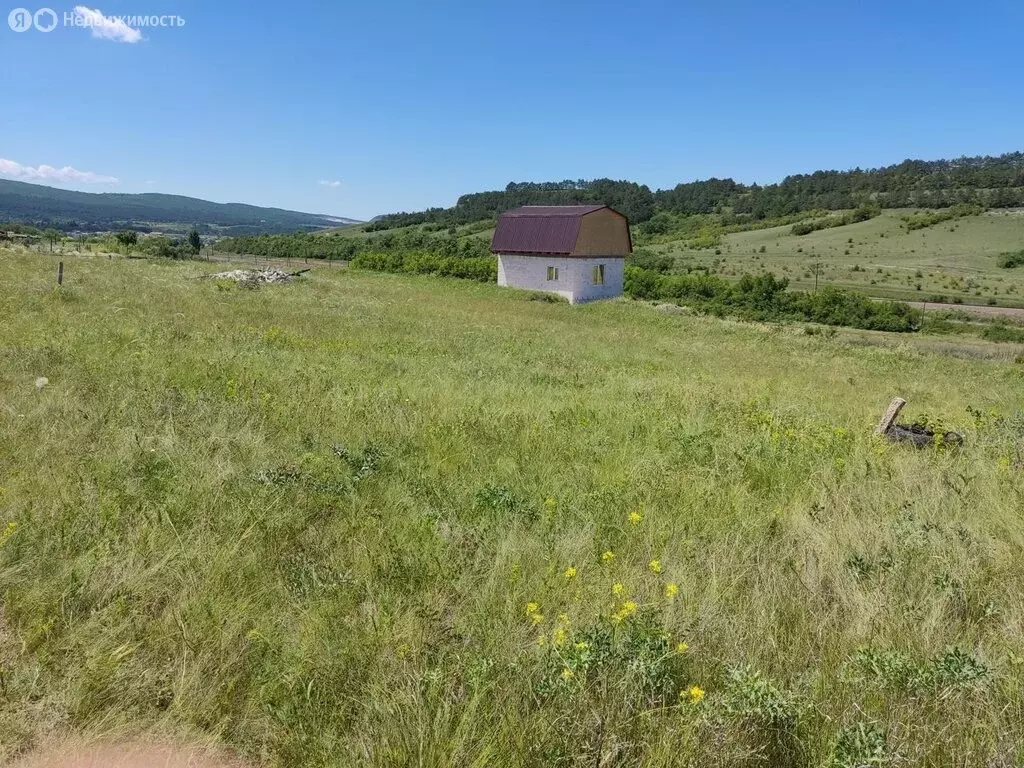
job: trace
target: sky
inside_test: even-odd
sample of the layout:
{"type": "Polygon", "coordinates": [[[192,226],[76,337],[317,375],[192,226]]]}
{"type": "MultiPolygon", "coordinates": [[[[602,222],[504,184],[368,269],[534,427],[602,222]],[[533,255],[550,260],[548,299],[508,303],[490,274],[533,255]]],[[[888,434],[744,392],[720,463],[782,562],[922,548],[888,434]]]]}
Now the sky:
{"type": "Polygon", "coordinates": [[[1021,75],[1024,4],[1020,0],[811,2],[732,0],[609,3],[604,0],[521,0],[517,3],[383,0],[368,3],[165,0],[88,0],[88,6],[54,5],[56,28],[14,31],[16,5],[9,0],[0,11],[0,176],[92,192],[162,192],[365,219],[381,213],[452,205],[461,193],[503,188],[509,182],[609,177],[646,183],[653,189],[713,176],[763,184],[812,170],[877,167],[901,161],[1024,150],[1024,80],[1021,75]],[[170,26],[131,26],[132,16],[165,16],[170,26]]]}

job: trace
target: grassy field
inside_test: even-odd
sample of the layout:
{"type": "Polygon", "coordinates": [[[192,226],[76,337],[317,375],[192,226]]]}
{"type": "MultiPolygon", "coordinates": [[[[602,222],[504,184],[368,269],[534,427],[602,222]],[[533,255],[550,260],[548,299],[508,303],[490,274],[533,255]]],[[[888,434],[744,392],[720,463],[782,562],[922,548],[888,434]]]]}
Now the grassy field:
{"type": "Polygon", "coordinates": [[[142,730],[213,736],[253,762],[271,765],[566,766],[1011,766],[1024,761],[1024,542],[1023,367],[1004,344],[941,348],[936,340],[842,331],[833,335],[667,314],[627,299],[579,307],[539,302],[491,285],[320,268],[289,285],[247,290],[197,277],[214,264],[65,258],[65,287],[56,291],[49,256],[0,255],[0,762],[59,732],[101,737],[142,730]],[[964,431],[963,449],[906,449],[879,442],[870,432],[891,396],[908,398],[906,415],[964,431]]]}
{"type": "Polygon", "coordinates": [[[936,296],[982,305],[992,298],[1002,306],[1024,306],[1024,269],[1008,270],[996,267],[999,254],[1024,248],[1024,211],[993,211],[908,232],[900,218],[915,212],[911,210],[888,210],[872,220],[797,236],[791,233],[791,226],[729,234],[720,249],[687,250],[679,242],[650,247],[654,250],[679,257],[681,262],[710,267],[714,273],[729,276],[765,270],[788,278],[796,289],[813,290],[816,270],[819,284],[859,290],[874,296],[912,301],[934,300],[936,296]]]}

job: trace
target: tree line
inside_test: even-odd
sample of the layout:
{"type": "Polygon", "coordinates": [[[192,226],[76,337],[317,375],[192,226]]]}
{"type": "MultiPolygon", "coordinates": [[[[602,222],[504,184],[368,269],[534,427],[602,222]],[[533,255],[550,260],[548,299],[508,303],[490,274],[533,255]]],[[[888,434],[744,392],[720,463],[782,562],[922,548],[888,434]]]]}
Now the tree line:
{"type": "Polygon", "coordinates": [[[389,231],[365,237],[297,232],[286,235],[269,235],[247,236],[220,239],[213,245],[216,251],[260,256],[265,258],[292,259],[317,259],[350,261],[364,253],[402,253],[428,251],[442,258],[491,258],[489,238],[453,235],[448,233],[428,232],[418,229],[407,229],[394,232],[389,231]]]}
{"type": "Polygon", "coordinates": [[[625,293],[637,299],[668,301],[685,304],[697,312],[723,317],[728,316],[750,321],[773,322],[807,321],[827,325],[895,332],[912,332],[920,329],[922,314],[905,303],[890,301],[875,301],[861,294],[829,287],[813,293],[788,291],[789,281],[771,274],[745,275],[735,283],[709,274],[680,275],[668,274],[635,266],[628,266],[625,275],[625,293]]]}
{"type": "Polygon", "coordinates": [[[634,225],[646,222],[660,211],[682,215],[727,214],[754,221],[788,216],[814,210],[845,210],[868,204],[884,208],[946,208],[962,204],[996,208],[1024,206],[1024,153],[1016,152],[994,157],[986,156],[932,161],[910,160],[882,168],[822,171],[789,176],[779,183],[766,185],[744,184],[728,178],[681,183],[670,189],[652,191],[648,186],[624,180],[599,179],[536,183],[509,183],[504,190],[462,195],[453,207],[389,214],[374,220],[366,227],[373,232],[420,224],[455,226],[496,217],[502,212],[525,205],[606,204],[626,214],[634,225]]]}

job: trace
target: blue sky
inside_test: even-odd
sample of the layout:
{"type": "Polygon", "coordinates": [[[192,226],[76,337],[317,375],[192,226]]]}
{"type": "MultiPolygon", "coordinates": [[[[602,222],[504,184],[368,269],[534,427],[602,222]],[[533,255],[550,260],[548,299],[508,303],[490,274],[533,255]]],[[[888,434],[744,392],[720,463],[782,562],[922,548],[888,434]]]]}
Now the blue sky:
{"type": "MultiPolygon", "coordinates": [[[[452,204],[460,193],[500,188],[510,181],[606,177],[633,179],[657,188],[712,175],[765,183],[820,168],[872,167],[911,157],[929,159],[1024,149],[1024,89],[1020,73],[1024,2],[765,2],[757,0],[628,3],[524,0],[518,3],[457,2],[279,3],[183,0],[90,0],[86,7],[108,15],[175,14],[186,20],[183,27],[139,29],[144,39],[124,43],[129,30],[59,26],[51,32],[14,32],[2,21],[16,5],[9,0],[0,19],[0,174],[88,191],[165,192],[363,218],[386,212],[452,204]]],[[[74,7],[51,5],[61,17],[74,7]]]]}

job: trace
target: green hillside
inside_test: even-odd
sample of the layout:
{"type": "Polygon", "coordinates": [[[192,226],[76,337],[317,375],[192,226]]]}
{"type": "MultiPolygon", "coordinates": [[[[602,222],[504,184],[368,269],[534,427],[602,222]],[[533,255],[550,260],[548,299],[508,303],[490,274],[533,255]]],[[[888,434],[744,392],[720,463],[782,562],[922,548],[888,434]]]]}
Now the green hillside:
{"type": "Polygon", "coordinates": [[[995,157],[987,156],[930,161],[912,160],[877,169],[827,170],[789,176],[775,185],[743,184],[730,179],[715,179],[681,183],[670,189],[652,191],[649,187],[633,182],[604,179],[535,183],[511,183],[503,190],[462,195],[452,208],[436,208],[421,212],[391,214],[374,219],[367,227],[380,230],[417,224],[456,225],[494,217],[503,211],[527,204],[559,205],[581,203],[605,203],[623,212],[635,225],[658,219],[658,215],[700,216],[713,214],[725,217],[725,224],[745,224],[817,210],[845,210],[869,203],[884,208],[924,207],[939,208],[968,204],[997,208],[1024,207],[1024,153],[1014,152],[995,157]]]}
{"type": "Polygon", "coordinates": [[[182,196],[155,194],[86,193],[0,179],[0,222],[18,222],[64,230],[97,231],[131,228],[141,230],[186,231],[196,224],[204,234],[252,234],[301,230],[314,230],[352,223],[356,220],[234,203],[223,204],[182,196]]]}
{"type": "Polygon", "coordinates": [[[311,767],[344,765],[661,766],[1010,766],[1024,761],[1020,690],[1024,682],[1024,545],[1020,347],[841,330],[833,336],[668,313],[628,299],[572,308],[480,283],[319,268],[290,284],[253,290],[199,277],[214,264],[65,257],[64,288],[52,289],[55,258],[0,251],[0,401],[0,763],[58,733],[170,733],[220,741],[258,765],[311,767]],[[963,448],[915,450],[875,440],[871,429],[893,395],[909,398],[905,416],[965,432],[963,448]]]}
{"type": "Polygon", "coordinates": [[[793,235],[792,225],[725,235],[719,247],[695,249],[682,240],[643,246],[654,252],[675,258],[675,269],[706,268],[713,274],[733,277],[747,273],[770,272],[789,279],[794,288],[807,290],[818,284],[859,290],[875,296],[917,301],[958,301],[983,305],[990,299],[1003,306],[1024,306],[1024,270],[999,268],[1000,254],[1024,249],[1024,214],[1015,210],[995,210],[920,229],[909,231],[903,219],[916,213],[913,209],[886,211],[878,217],[865,222],[816,231],[806,235],[793,235]]]}

